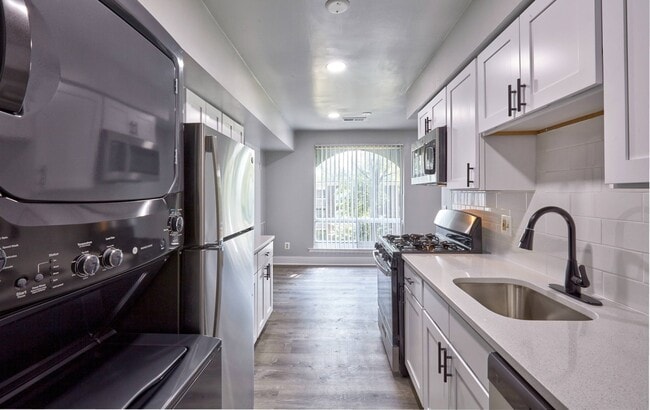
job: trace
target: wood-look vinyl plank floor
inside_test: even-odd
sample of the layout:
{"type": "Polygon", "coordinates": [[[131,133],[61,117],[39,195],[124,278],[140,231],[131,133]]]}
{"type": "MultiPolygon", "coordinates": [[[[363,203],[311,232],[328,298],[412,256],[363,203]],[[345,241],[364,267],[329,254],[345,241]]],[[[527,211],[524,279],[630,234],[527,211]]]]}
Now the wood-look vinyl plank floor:
{"type": "Polygon", "coordinates": [[[308,267],[274,266],[274,311],[255,347],[255,408],[391,408],[410,409],[419,407],[409,380],[391,372],[383,348],[377,323],[377,303],[376,270],[370,267],[308,267]]]}

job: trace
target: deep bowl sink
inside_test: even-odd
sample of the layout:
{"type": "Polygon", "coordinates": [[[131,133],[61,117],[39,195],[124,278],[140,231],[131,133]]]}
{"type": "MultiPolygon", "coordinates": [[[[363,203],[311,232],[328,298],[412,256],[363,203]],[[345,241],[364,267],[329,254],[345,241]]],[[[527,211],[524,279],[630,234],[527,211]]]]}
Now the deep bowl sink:
{"type": "Polygon", "coordinates": [[[453,281],[456,285],[485,307],[493,312],[506,317],[523,320],[588,321],[592,318],[557,301],[527,286],[521,284],[506,282],[481,281],[473,279],[460,278],[453,281]]]}

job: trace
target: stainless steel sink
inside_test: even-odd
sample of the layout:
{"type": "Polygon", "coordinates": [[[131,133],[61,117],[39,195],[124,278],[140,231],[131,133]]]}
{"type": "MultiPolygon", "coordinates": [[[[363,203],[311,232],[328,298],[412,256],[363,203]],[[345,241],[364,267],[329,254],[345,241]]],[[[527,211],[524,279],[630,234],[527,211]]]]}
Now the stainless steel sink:
{"type": "Polygon", "coordinates": [[[453,280],[456,285],[488,309],[500,315],[516,319],[529,320],[583,321],[592,320],[592,318],[557,301],[527,286],[518,283],[483,281],[462,278],[453,280]]]}

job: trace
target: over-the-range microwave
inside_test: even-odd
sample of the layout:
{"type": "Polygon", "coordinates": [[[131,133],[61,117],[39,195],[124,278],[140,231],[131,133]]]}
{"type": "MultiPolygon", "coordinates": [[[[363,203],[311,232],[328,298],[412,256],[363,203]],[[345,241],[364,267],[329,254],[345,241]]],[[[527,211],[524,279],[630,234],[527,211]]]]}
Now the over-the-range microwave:
{"type": "Polygon", "coordinates": [[[447,179],[447,160],[446,127],[438,127],[431,131],[412,145],[412,163],[411,184],[419,184],[446,185],[447,179]]]}

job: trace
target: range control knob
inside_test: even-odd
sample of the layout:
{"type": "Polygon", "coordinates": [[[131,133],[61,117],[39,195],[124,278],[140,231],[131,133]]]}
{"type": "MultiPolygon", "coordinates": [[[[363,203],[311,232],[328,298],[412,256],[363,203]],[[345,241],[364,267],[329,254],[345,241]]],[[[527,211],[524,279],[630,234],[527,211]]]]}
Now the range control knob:
{"type": "Polygon", "coordinates": [[[103,253],[101,257],[101,262],[104,267],[108,268],[112,268],[117,267],[121,265],[123,260],[123,254],[122,250],[112,247],[108,247],[103,253]]]}
{"type": "Polygon", "coordinates": [[[2,270],[6,265],[7,259],[6,254],[1,248],[0,251],[0,270],[2,270]]]}
{"type": "Polygon", "coordinates": [[[85,254],[78,257],[75,261],[72,266],[72,270],[80,277],[84,278],[90,275],[94,275],[99,270],[100,266],[100,260],[98,256],[91,254],[85,254]]]}
{"type": "Polygon", "coordinates": [[[184,220],[182,216],[180,215],[174,215],[169,217],[168,222],[169,229],[174,233],[180,233],[183,231],[184,225],[184,220]]]}

